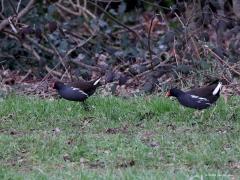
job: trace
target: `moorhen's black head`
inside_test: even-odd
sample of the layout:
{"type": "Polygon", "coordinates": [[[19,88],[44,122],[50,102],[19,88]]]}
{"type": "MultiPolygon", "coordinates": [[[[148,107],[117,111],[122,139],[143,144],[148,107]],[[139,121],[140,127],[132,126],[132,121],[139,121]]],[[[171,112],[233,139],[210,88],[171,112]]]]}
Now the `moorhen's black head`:
{"type": "Polygon", "coordinates": [[[55,83],[54,81],[53,88],[54,89],[58,90],[64,87],[65,86],[63,82],[57,81],[55,83]]]}
{"type": "Polygon", "coordinates": [[[166,96],[169,96],[167,97],[172,96],[177,97],[183,94],[184,92],[179,89],[175,88],[170,89],[167,93],[166,96]]]}

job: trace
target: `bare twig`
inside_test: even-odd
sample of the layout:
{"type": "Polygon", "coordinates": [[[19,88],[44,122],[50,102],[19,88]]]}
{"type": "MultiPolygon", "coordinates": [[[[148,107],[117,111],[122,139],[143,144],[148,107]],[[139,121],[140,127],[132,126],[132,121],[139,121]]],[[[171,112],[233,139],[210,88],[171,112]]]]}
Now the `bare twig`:
{"type": "Polygon", "coordinates": [[[74,51],[78,48],[79,48],[83,46],[96,36],[97,35],[93,35],[91,36],[86,40],[85,41],[78,44],[73,48],[68,51],[65,56],[65,58],[74,51]]]}
{"type": "MultiPolygon", "coordinates": [[[[81,5],[80,4],[80,0],[77,0],[77,5],[79,14],[82,14],[82,11],[80,7],[81,5]]],[[[84,8],[86,9],[85,3],[87,2],[85,0],[84,2],[84,8]]]]}
{"type": "Polygon", "coordinates": [[[44,39],[47,41],[55,53],[58,57],[60,61],[68,75],[71,80],[71,76],[68,70],[64,61],[66,61],[64,59],[56,47],[48,40],[47,36],[43,34],[44,39]]]}
{"type": "Polygon", "coordinates": [[[122,23],[115,18],[104,9],[97,4],[93,2],[89,1],[88,2],[88,3],[96,7],[106,15],[106,16],[119,25],[125,28],[129,31],[132,32],[135,36],[136,37],[140,40],[141,44],[144,45],[142,41],[142,39],[137,32],[126,25],[122,23]]]}
{"type": "Polygon", "coordinates": [[[146,4],[150,5],[151,6],[157,7],[158,9],[171,10],[169,7],[161,6],[156,3],[153,3],[146,0],[139,0],[146,4]]]}
{"type": "MultiPolygon", "coordinates": [[[[105,10],[106,12],[109,6],[112,2],[114,0],[108,0],[108,4],[105,6],[105,10]]],[[[101,14],[100,19],[102,19],[103,18],[105,14],[103,14],[105,13],[101,14]]]]}
{"type": "Polygon", "coordinates": [[[1,9],[0,13],[2,14],[4,11],[4,6],[5,8],[4,4],[4,0],[1,0],[1,9]]]}
{"type": "Polygon", "coordinates": [[[200,55],[196,44],[193,38],[194,37],[190,37],[191,40],[195,51],[198,58],[200,61],[200,55]]]}
{"type": "MultiPolygon", "coordinates": [[[[24,9],[21,10],[18,14],[16,18],[16,22],[17,21],[22,17],[28,13],[32,8],[36,1],[37,0],[30,0],[24,9]]],[[[8,18],[4,19],[2,22],[1,20],[0,27],[0,31],[2,31],[9,23],[8,18]]]]}
{"type": "Polygon", "coordinates": [[[134,78],[138,78],[147,74],[153,71],[154,70],[155,70],[160,67],[172,67],[172,65],[168,64],[164,63],[166,62],[162,62],[157,65],[152,69],[147,70],[135,76],[134,77],[134,78]]]}
{"type": "MultiPolygon", "coordinates": [[[[177,17],[183,28],[186,28],[185,24],[183,22],[176,12],[174,12],[174,15],[177,17]]],[[[171,8],[170,8],[171,10],[173,9],[171,8]]]]}
{"type": "Polygon", "coordinates": [[[49,74],[58,76],[59,77],[63,76],[61,75],[63,74],[57,71],[54,71],[54,69],[49,68],[46,64],[45,68],[49,74]]]}
{"type": "Polygon", "coordinates": [[[18,32],[14,24],[13,23],[12,19],[14,18],[10,17],[9,16],[8,21],[10,25],[10,26],[15,34],[19,33],[18,32]]]}
{"type": "Polygon", "coordinates": [[[221,62],[222,64],[226,65],[229,69],[235,73],[240,76],[240,72],[236,70],[230,65],[226,62],[213,51],[212,52],[212,48],[211,50],[207,45],[202,46],[207,49],[211,54],[215,56],[217,60],[221,62]]]}
{"type": "Polygon", "coordinates": [[[153,64],[152,54],[151,45],[151,34],[153,22],[156,16],[157,15],[154,15],[151,20],[150,25],[148,32],[148,47],[150,59],[151,67],[152,71],[154,67],[153,64]]]}
{"type": "MultiPolygon", "coordinates": [[[[81,14],[81,13],[70,10],[72,9],[67,8],[59,3],[57,3],[56,6],[70,14],[80,16],[81,14]]],[[[77,7],[79,8],[84,12],[85,12],[91,17],[95,19],[97,17],[95,15],[90,12],[90,11],[86,9],[81,6],[77,7]]]]}
{"type": "Polygon", "coordinates": [[[173,52],[177,65],[179,64],[178,57],[176,50],[175,46],[176,48],[176,40],[174,36],[173,48],[173,52]]]}
{"type": "Polygon", "coordinates": [[[36,46],[46,52],[52,54],[54,54],[54,51],[53,50],[49,48],[44,46],[37,42],[33,39],[28,36],[26,36],[27,41],[28,40],[36,46]]]}
{"type": "Polygon", "coordinates": [[[14,12],[15,15],[17,15],[17,12],[12,1],[13,0],[8,0],[9,3],[14,12]]]}
{"type": "Polygon", "coordinates": [[[97,67],[88,65],[79,61],[76,59],[77,60],[74,59],[70,61],[72,61],[73,62],[84,68],[89,69],[95,71],[102,72],[102,69],[97,67]]]}
{"type": "Polygon", "coordinates": [[[25,48],[34,55],[37,60],[40,61],[41,61],[41,57],[40,56],[34,48],[30,45],[24,42],[23,44],[22,44],[24,48],[25,48]]]}
{"type": "Polygon", "coordinates": [[[16,11],[18,14],[22,0],[19,0],[16,11]]]}
{"type": "MultiPolygon", "coordinates": [[[[33,55],[36,59],[37,61],[41,61],[41,57],[40,56],[37,52],[31,45],[27,44],[27,42],[23,42],[22,40],[22,46],[28,50],[32,55],[33,53],[33,55]]],[[[14,39],[20,40],[19,39],[19,38],[17,34],[15,33],[17,32],[11,32],[7,30],[3,30],[4,34],[5,33],[10,37],[14,39]]]]}
{"type": "Polygon", "coordinates": [[[52,75],[52,73],[54,70],[55,69],[62,63],[60,62],[58,62],[51,70],[50,68],[48,69],[45,67],[48,72],[45,76],[41,81],[41,82],[37,84],[37,86],[32,90],[34,91],[40,86],[41,86],[44,81],[48,78],[49,78],[50,75],[52,75]]]}
{"type": "Polygon", "coordinates": [[[20,83],[24,81],[32,72],[32,70],[30,68],[28,71],[21,79],[18,83],[20,83]]]}

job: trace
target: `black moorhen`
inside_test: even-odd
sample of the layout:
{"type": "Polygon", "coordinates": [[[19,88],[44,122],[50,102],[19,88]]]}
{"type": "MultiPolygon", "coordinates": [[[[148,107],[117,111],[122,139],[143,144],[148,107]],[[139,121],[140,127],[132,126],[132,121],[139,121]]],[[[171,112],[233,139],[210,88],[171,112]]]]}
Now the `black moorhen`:
{"type": "Polygon", "coordinates": [[[205,87],[193,89],[188,91],[184,92],[182,90],[175,88],[171,89],[166,95],[169,96],[173,96],[177,98],[180,104],[187,107],[196,109],[200,110],[205,109],[212,105],[212,104],[216,102],[220,95],[220,91],[222,86],[222,83],[218,80],[217,80],[205,87]]]}
{"type": "Polygon", "coordinates": [[[102,78],[98,78],[98,79],[90,81],[78,80],[80,81],[70,83],[68,84],[64,84],[63,82],[57,81],[54,83],[53,88],[54,89],[56,89],[59,95],[66,100],[83,102],[90,96],[94,93],[97,87],[101,86],[100,79],[102,78]]]}

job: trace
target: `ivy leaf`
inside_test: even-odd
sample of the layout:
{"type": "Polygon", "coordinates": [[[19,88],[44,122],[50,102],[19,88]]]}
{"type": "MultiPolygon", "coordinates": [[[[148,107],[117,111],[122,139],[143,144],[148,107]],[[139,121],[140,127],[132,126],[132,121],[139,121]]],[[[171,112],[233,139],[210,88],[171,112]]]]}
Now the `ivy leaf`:
{"type": "Polygon", "coordinates": [[[119,6],[118,8],[118,12],[119,14],[123,14],[126,10],[126,6],[127,7],[125,2],[122,2],[119,6]]]}

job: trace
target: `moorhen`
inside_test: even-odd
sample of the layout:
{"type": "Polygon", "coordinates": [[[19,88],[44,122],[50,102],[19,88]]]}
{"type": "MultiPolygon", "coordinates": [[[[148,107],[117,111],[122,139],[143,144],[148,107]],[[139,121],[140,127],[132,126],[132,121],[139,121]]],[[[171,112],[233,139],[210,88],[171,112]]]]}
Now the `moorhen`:
{"type": "Polygon", "coordinates": [[[197,88],[184,92],[182,90],[175,88],[169,90],[166,95],[169,96],[173,96],[177,98],[180,104],[187,107],[196,109],[200,110],[205,109],[212,105],[212,104],[216,102],[220,95],[220,91],[222,86],[222,84],[218,79],[207,86],[206,87],[198,88],[197,88]]]}
{"type": "Polygon", "coordinates": [[[101,86],[100,79],[102,78],[98,78],[98,79],[90,81],[78,80],[80,81],[70,83],[68,84],[64,84],[63,82],[57,81],[54,83],[53,88],[54,89],[56,89],[59,95],[66,100],[83,102],[90,96],[94,93],[97,87],[101,86]]]}

